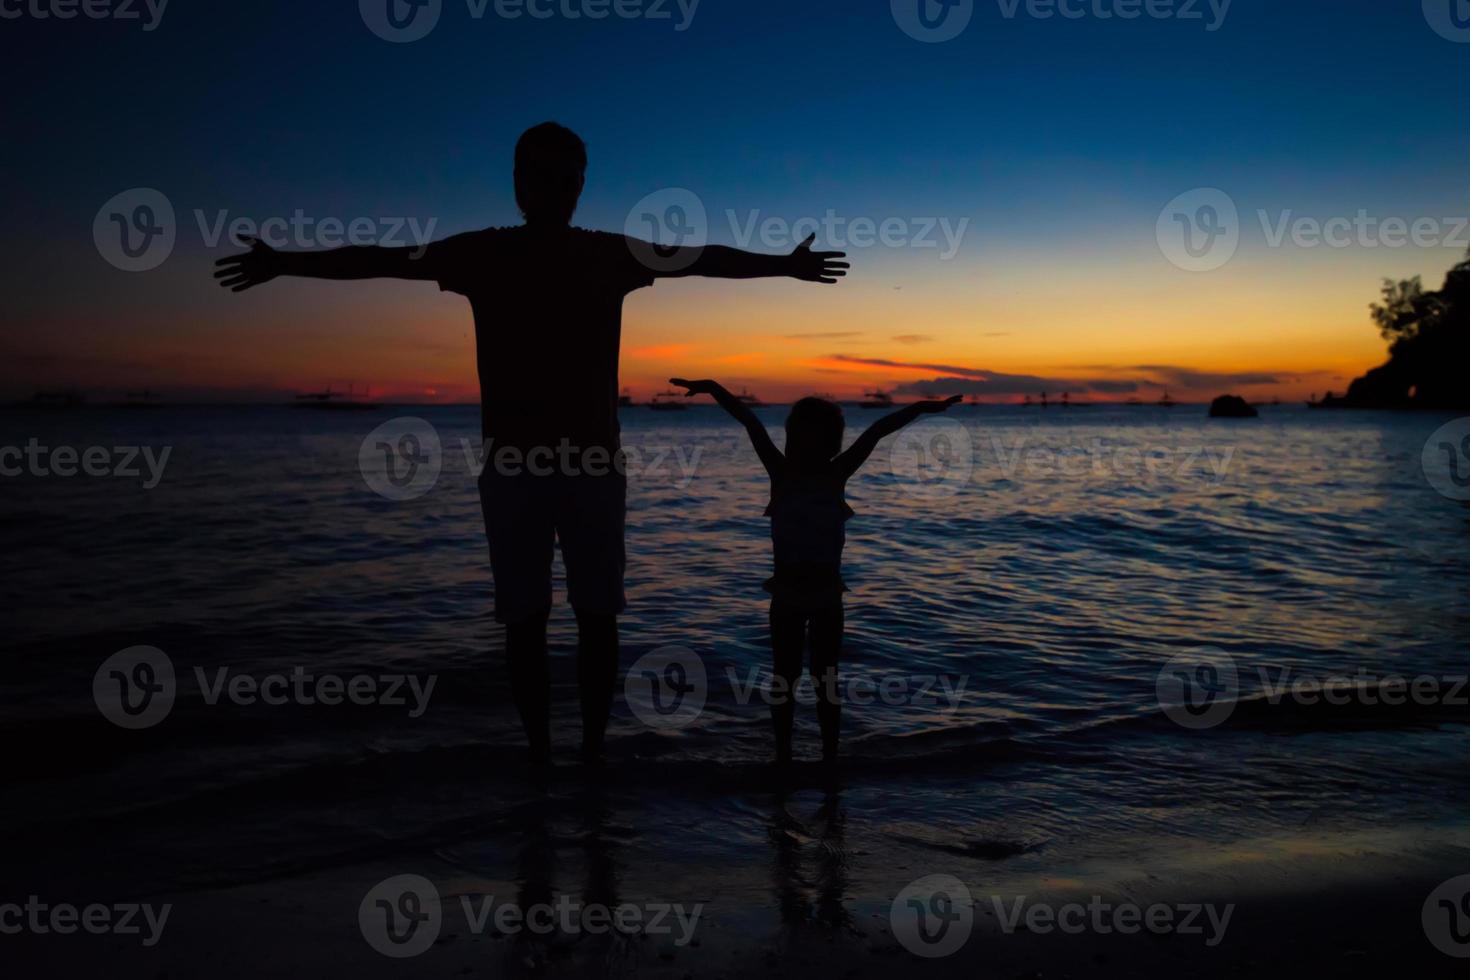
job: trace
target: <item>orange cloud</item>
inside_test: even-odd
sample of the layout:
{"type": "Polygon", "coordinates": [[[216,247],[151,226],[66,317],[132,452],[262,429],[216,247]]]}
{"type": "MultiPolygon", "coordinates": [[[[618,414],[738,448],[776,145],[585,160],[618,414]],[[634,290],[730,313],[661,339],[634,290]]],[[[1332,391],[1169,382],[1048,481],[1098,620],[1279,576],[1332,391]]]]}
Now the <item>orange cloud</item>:
{"type": "Polygon", "coordinates": [[[691,344],[663,344],[633,349],[626,352],[629,357],[638,358],[667,360],[686,357],[695,347],[691,344]]]}

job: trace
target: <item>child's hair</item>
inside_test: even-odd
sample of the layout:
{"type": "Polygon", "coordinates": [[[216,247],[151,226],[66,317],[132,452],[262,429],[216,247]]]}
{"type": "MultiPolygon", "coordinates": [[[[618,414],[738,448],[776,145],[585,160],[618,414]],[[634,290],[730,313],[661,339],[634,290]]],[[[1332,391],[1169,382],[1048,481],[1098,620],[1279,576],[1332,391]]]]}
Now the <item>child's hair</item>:
{"type": "Polygon", "coordinates": [[[830,461],[841,452],[845,424],[841,407],[834,402],[819,397],[804,397],[794,404],[785,424],[787,436],[786,454],[789,459],[800,461],[830,461]]]}

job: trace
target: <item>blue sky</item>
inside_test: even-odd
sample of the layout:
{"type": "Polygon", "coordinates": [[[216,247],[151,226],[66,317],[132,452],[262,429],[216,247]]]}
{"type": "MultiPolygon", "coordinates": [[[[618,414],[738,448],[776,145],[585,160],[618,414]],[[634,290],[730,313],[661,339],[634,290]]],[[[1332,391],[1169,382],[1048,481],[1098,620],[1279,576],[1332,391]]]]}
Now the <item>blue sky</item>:
{"type": "MultiPolygon", "coordinates": [[[[1216,31],[1208,2],[1195,5],[1203,19],[1099,19],[1117,0],[1087,0],[1083,18],[1004,16],[1009,1],[977,2],[969,28],[946,43],[922,44],[900,31],[888,2],[700,0],[690,20],[669,0],[670,19],[588,20],[472,17],[466,0],[446,0],[437,28],[416,43],[390,44],[369,31],[355,2],[226,4],[171,0],[154,31],[117,20],[0,19],[6,54],[8,144],[7,210],[20,233],[5,246],[16,349],[54,345],[57,329],[108,319],[146,336],[150,320],[231,317],[197,280],[217,253],[182,233],[177,257],[157,273],[129,277],[96,260],[89,229],[100,204],[126,187],[159,187],[186,217],[195,208],[215,214],[431,215],[442,233],[516,220],[509,185],[511,146],[524,127],[552,117],[581,132],[593,158],[580,223],[619,230],[633,201],[662,187],[690,187],[711,207],[713,239],[730,241],[724,209],[780,215],[950,216],[971,221],[962,263],[939,269],[910,253],[864,255],[867,270],[927,283],[976,275],[1104,275],[1111,255],[1142,253],[1162,204],[1190,187],[1226,187],[1248,217],[1258,208],[1299,214],[1441,216],[1470,214],[1463,164],[1470,141],[1464,93],[1470,50],[1435,33],[1418,3],[1234,1],[1216,31]]],[[[1328,289],[1351,266],[1358,308],[1371,300],[1373,276],[1422,273],[1434,281],[1459,255],[1443,248],[1346,255],[1325,280],[1313,279],[1326,256],[1300,255],[1306,289],[1328,289]]],[[[302,315],[329,316],[330,302],[306,300],[302,315]]],[[[1117,270],[1130,283],[1148,278],[1146,265],[1117,270]]],[[[1249,257],[1260,236],[1247,228],[1243,250],[1249,257]]]]}

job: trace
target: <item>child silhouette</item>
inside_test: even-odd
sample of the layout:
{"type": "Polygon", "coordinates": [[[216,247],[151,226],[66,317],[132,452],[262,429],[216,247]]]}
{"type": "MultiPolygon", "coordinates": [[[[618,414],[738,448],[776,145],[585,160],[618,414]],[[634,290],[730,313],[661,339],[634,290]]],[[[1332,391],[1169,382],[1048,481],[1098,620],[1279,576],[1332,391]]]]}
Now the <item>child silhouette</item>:
{"type": "Polygon", "coordinates": [[[776,448],[764,426],[746,404],[715,381],[672,378],[671,383],[688,390],[686,395],[707,394],[745,427],[773,485],[765,514],[771,518],[775,573],[764,585],[772,597],[770,616],[774,676],[771,705],[778,763],[790,762],[794,709],[793,693],[801,671],[803,646],[810,640],[811,664],[825,762],[836,761],[842,707],[837,689],[838,662],[844,627],[841,557],[845,541],[845,521],[854,514],[845,501],[845,485],[883,439],[926,414],[944,412],[962,398],[916,402],[881,418],[843,451],[844,418],[839,404],[810,396],[794,404],[785,424],[787,439],[785,453],[776,448]]]}

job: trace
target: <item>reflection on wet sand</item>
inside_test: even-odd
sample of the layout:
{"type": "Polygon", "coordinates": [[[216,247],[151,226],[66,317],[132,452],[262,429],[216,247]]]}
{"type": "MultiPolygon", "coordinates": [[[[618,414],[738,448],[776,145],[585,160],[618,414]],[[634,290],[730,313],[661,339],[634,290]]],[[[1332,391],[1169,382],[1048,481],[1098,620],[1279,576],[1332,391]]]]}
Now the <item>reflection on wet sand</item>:
{"type": "Polygon", "coordinates": [[[783,933],[786,937],[805,924],[814,923],[833,928],[851,928],[852,922],[844,903],[850,884],[849,854],[845,844],[846,810],[841,806],[840,791],[834,787],[825,790],[820,804],[808,821],[801,820],[788,790],[781,787],[774,795],[768,832],[773,850],[772,879],[783,933]]]}

